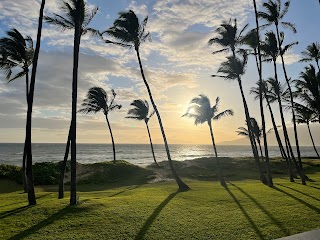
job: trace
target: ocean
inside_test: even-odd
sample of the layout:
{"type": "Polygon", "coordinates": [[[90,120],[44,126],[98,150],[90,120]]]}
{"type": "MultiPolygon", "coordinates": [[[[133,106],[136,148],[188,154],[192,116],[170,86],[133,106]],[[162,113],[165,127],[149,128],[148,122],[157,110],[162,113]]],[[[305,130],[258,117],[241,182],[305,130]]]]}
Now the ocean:
{"type": "MultiPolygon", "coordinates": [[[[151,164],[153,161],[151,150],[149,144],[116,144],[116,158],[119,160],[125,160],[133,164],[144,165],[151,164]]],[[[77,144],[77,161],[81,163],[93,163],[113,160],[112,145],[110,144],[77,144]]],[[[213,150],[212,145],[195,145],[173,144],[169,146],[170,148],[171,158],[174,160],[181,161],[204,157],[209,157],[213,156],[213,150]]],[[[53,144],[35,143],[33,146],[33,162],[57,162],[63,160],[65,149],[65,144],[53,144]]],[[[22,161],[23,149],[23,144],[15,143],[0,143],[0,164],[7,164],[20,166],[22,161]]],[[[218,156],[223,157],[245,157],[252,156],[251,147],[247,146],[217,145],[218,156]]],[[[167,160],[166,152],[164,146],[160,144],[155,144],[154,148],[157,161],[163,161],[167,160]]],[[[302,156],[307,157],[315,157],[316,155],[312,147],[303,146],[301,149],[302,156]]],[[[269,155],[273,157],[281,156],[277,146],[269,146],[269,155]]]]}

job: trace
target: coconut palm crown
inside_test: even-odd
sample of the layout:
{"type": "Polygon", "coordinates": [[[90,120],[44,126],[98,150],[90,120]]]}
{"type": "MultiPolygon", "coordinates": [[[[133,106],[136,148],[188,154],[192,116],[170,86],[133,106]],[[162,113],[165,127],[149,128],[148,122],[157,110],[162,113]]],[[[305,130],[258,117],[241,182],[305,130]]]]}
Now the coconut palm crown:
{"type": "Polygon", "coordinates": [[[106,92],[103,88],[99,87],[94,87],[90,88],[87,94],[87,97],[83,100],[82,107],[84,107],[78,111],[87,114],[93,113],[94,114],[100,111],[101,111],[106,115],[110,112],[117,109],[121,109],[122,105],[117,104],[114,102],[116,95],[115,91],[113,89],[111,90],[112,94],[112,96],[110,100],[106,92]]]}
{"type": "Polygon", "coordinates": [[[29,70],[30,65],[32,64],[34,52],[33,43],[33,39],[29,36],[23,37],[21,33],[16,29],[12,29],[9,31],[7,31],[7,37],[1,38],[0,41],[0,69],[4,70],[6,74],[6,78],[10,81],[9,82],[24,76],[29,70]],[[12,69],[17,67],[21,67],[22,71],[18,72],[15,76],[11,78],[12,73],[12,69]]]}
{"type": "Polygon", "coordinates": [[[146,100],[136,99],[138,100],[134,100],[130,105],[134,107],[128,111],[128,116],[125,117],[127,118],[139,120],[143,120],[147,123],[149,122],[150,118],[154,115],[155,111],[152,111],[149,115],[149,104],[146,100]]]}
{"type": "Polygon", "coordinates": [[[230,109],[225,110],[219,113],[218,114],[220,99],[219,97],[216,98],[215,105],[214,104],[211,108],[211,104],[209,98],[203,94],[200,94],[200,95],[192,99],[186,113],[181,117],[190,117],[195,119],[194,124],[196,125],[201,124],[207,122],[211,122],[211,120],[220,120],[222,117],[230,115],[233,116],[234,112],[230,109]]]}
{"type": "Polygon", "coordinates": [[[319,71],[320,71],[319,63],[320,59],[320,44],[316,42],[314,42],[307,46],[306,50],[302,51],[301,53],[303,57],[300,61],[301,62],[308,62],[315,61],[319,71]]]}

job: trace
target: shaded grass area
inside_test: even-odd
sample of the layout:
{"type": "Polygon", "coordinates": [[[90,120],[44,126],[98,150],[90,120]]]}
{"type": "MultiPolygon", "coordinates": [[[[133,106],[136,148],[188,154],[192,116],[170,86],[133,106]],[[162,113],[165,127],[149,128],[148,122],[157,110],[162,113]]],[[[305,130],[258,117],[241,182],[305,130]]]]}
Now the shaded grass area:
{"type": "MultiPolygon", "coordinates": [[[[259,239],[272,239],[319,228],[320,224],[320,173],[309,173],[310,177],[315,181],[304,186],[299,183],[290,183],[286,179],[278,178],[274,179],[275,187],[271,188],[265,186],[256,180],[246,180],[240,181],[228,180],[226,189],[216,182],[191,179],[185,179],[192,190],[185,192],[176,192],[177,188],[174,182],[165,182],[117,187],[106,184],[102,184],[99,191],[91,189],[90,185],[78,185],[84,192],[79,192],[80,204],[72,207],[68,206],[68,196],[61,200],[56,199],[58,194],[51,192],[52,188],[44,186],[36,188],[38,205],[30,207],[26,206],[26,195],[15,189],[0,194],[0,233],[1,239],[232,239],[238,240],[259,239]]],[[[1,187],[8,184],[0,180],[1,187]]]]}

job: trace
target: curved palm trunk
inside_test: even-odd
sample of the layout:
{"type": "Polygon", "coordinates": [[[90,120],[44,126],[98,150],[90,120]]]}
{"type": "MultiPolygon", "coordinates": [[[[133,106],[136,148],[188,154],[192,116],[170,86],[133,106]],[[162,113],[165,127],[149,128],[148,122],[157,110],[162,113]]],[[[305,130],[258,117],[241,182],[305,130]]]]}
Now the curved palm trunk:
{"type": "MultiPolygon", "coordinates": [[[[244,108],[246,121],[249,135],[250,142],[252,149],[255,161],[260,175],[260,180],[263,182],[265,182],[265,177],[262,170],[261,165],[258,154],[257,149],[254,142],[254,138],[252,132],[252,128],[250,122],[250,116],[247,103],[245,97],[243,90],[241,79],[238,73],[237,76],[238,83],[240,90],[244,108]]],[[[233,50],[232,49],[233,54],[233,58],[236,59],[235,51],[233,50]]],[[[236,71],[238,72],[237,68],[236,71]]]]}
{"type": "Polygon", "coordinates": [[[169,164],[174,178],[176,182],[179,187],[179,191],[187,191],[190,189],[188,185],[184,183],[178,175],[174,167],[173,163],[171,159],[169,148],[166,137],[165,133],[160,114],[154,101],[153,98],[150,88],[146,80],[143,69],[140,57],[140,55],[138,47],[135,48],[136,51],[139,64],[142,77],[145,85],[147,89],[150,100],[157,116],[161,131],[164,142],[165,147],[168,159],[169,164]]]}
{"type": "MultiPolygon", "coordinates": [[[[257,62],[259,77],[260,86],[259,89],[259,96],[260,112],[262,124],[263,137],[265,154],[266,167],[267,171],[268,186],[271,187],[273,186],[273,182],[271,172],[271,168],[270,168],[268,148],[267,138],[265,126],[265,120],[263,103],[262,86],[262,61],[260,45],[259,25],[258,20],[258,16],[256,2],[257,1],[253,0],[255,15],[256,26],[257,30],[258,48],[258,52],[259,62],[257,62]]],[[[263,158],[263,156],[260,142],[259,138],[258,140],[257,138],[260,149],[262,158],[263,158]]]]}
{"type": "MultiPolygon", "coordinates": [[[[284,118],[284,116],[282,106],[281,97],[278,92],[277,94],[277,98],[279,106],[280,113],[283,130],[284,136],[286,142],[288,154],[290,153],[291,156],[297,171],[300,177],[301,177],[302,183],[304,185],[306,184],[304,174],[302,173],[300,168],[295,158],[291,145],[287,130],[284,118]]],[[[276,64],[274,60],[275,76],[276,80],[278,81],[276,64]]]]}
{"type": "Polygon", "coordinates": [[[319,60],[316,61],[316,62],[318,70],[319,71],[320,71],[319,62],[319,60]]]}
{"type": "Polygon", "coordinates": [[[318,152],[315,146],[314,140],[312,135],[309,123],[308,121],[307,125],[309,133],[313,146],[314,149],[316,153],[318,158],[320,159],[319,153],[318,152]]]}
{"type": "Polygon", "coordinates": [[[263,162],[264,161],[264,157],[262,149],[261,143],[259,139],[257,139],[257,141],[259,148],[262,161],[263,162]]]}
{"type": "Polygon", "coordinates": [[[116,164],[116,158],[115,147],[113,135],[111,128],[111,126],[107,116],[107,114],[105,114],[105,116],[108,126],[112,142],[113,152],[113,163],[116,164]]]}
{"type": "Polygon", "coordinates": [[[266,98],[268,108],[270,113],[271,119],[273,126],[275,134],[278,144],[282,157],[283,158],[285,159],[288,169],[289,173],[290,182],[294,182],[294,177],[292,169],[291,161],[289,160],[288,156],[285,151],[281,140],[279,132],[277,128],[277,126],[274,119],[274,115],[268,98],[266,98]]]}
{"type": "MultiPolygon", "coordinates": [[[[284,59],[282,51],[280,51],[281,60],[282,62],[282,66],[286,82],[287,82],[287,84],[290,96],[290,100],[292,111],[292,116],[294,128],[294,132],[295,140],[297,151],[298,156],[299,166],[302,172],[302,163],[300,149],[298,137],[296,122],[295,114],[294,110],[294,106],[292,90],[290,85],[289,78],[288,78],[285,66],[284,59]]],[[[280,42],[280,37],[278,25],[276,25],[276,29],[277,35],[278,45],[279,49],[281,49],[280,42]]]]}
{"type": "MultiPolygon", "coordinates": [[[[77,92],[78,72],[79,56],[80,42],[81,34],[80,17],[81,13],[77,12],[76,14],[75,25],[74,42],[73,63],[73,70],[72,93],[72,107],[71,130],[71,175],[70,198],[70,205],[74,205],[77,204],[77,188],[76,175],[77,171],[76,169],[77,165],[76,156],[76,127],[77,105],[77,92]]],[[[79,12],[80,7],[76,5],[76,10],[77,8],[79,12]]],[[[81,1],[77,1],[77,4],[81,5],[81,1]]]]}
{"type": "Polygon", "coordinates": [[[219,160],[217,153],[216,145],[215,144],[214,135],[213,133],[211,121],[208,121],[208,125],[210,129],[210,132],[213,146],[216,160],[217,162],[217,173],[220,183],[222,186],[226,186],[226,184],[224,178],[222,176],[221,172],[221,168],[219,160]]]}
{"type": "Polygon", "coordinates": [[[68,156],[69,154],[70,145],[71,137],[71,125],[69,128],[68,139],[67,141],[65,153],[63,163],[62,161],[61,167],[59,181],[58,199],[60,199],[64,198],[64,181],[66,168],[68,156]]]}
{"type": "Polygon", "coordinates": [[[28,187],[28,199],[29,205],[35,205],[36,201],[34,187],[33,175],[32,166],[32,146],[31,142],[32,136],[32,111],[33,105],[34,91],[38,58],[40,50],[41,38],[42,27],[43,13],[45,4],[45,0],[42,0],[39,16],[38,26],[37,39],[36,46],[34,54],[32,71],[30,83],[30,91],[28,95],[28,109],[27,113],[26,134],[26,153],[27,157],[26,166],[26,172],[28,187]]]}
{"type": "Polygon", "coordinates": [[[150,144],[153,157],[155,165],[158,167],[159,167],[159,165],[156,160],[154,152],[153,145],[150,132],[149,129],[148,124],[146,121],[146,125],[148,133],[150,144]]]}

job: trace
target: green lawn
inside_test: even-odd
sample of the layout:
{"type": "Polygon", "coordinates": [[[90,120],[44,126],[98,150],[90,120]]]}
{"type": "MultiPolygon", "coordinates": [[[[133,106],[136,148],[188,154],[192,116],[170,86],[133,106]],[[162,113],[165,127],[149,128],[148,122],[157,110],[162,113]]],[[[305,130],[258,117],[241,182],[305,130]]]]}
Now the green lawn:
{"type": "Polygon", "coordinates": [[[58,200],[55,187],[36,187],[38,205],[31,207],[26,206],[26,195],[21,192],[16,184],[8,180],[0,180],[0,234],[0,239],[126,239],[237,239],[272,239],[320,228],[320,173],[312,173],[308,176],[314,181],[303,187],[297,179],[296,183],[290,183],[286,177],[273,179],[276,187],[272,188],[262,185],[258,180],[227,181],[228,186],[226,190],[216,182],[191,179],[185,179],[192,189],[187,192],[176,193],[177,188],[174,182],[166,182],[110,188],[110,185],[79,185],[80,204],[73,207],[68,207],[68,196],[62,200],[58,200]]]}

